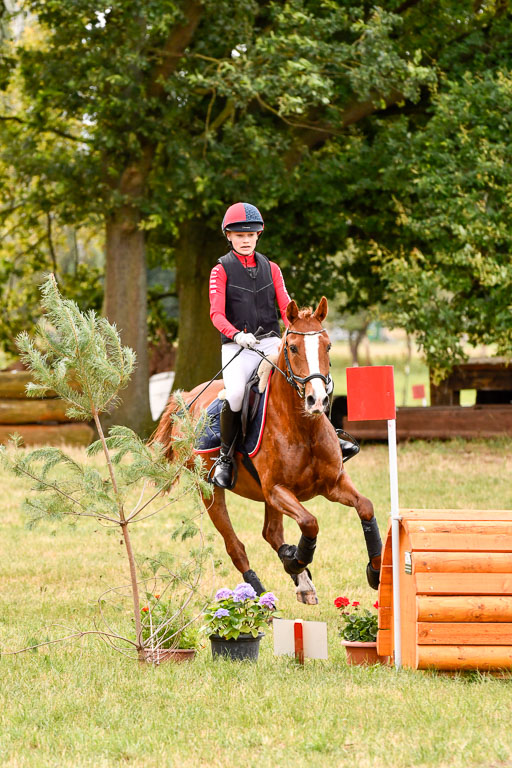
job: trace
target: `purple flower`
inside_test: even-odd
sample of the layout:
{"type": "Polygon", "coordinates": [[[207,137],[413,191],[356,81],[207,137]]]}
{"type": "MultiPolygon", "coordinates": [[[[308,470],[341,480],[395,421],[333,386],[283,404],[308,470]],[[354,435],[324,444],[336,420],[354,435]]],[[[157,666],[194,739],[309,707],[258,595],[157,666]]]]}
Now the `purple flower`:
{"type": "Polygon", "coordinates": [[[246,600],[256,598],[256,593],[252,586],[246,583],[242,583],[237,586],[233,592],[233,602],[242,602],[246,600]]]}
{"type": "Polygon", "coordinates": [[[276,599],[275,595],[271,592],[268,592],[261,595],[259,599],[259,604],[269,609],[273,609],[275,607],[276,599]]]}
{"type": "Polygon", "coordinates": [[[226,588],[222,588],[217,591],[217,592],[215,596],[215,600],[219,601],[222,600],[229,598],[233,595],[232,591],[226,588]]]}
{"type": "Polygon", "coordinates": [[[219,608],[214,614],[214,618],[219,618],[229,616],[229,612],[227,609],[223,608],[219,608]]]}

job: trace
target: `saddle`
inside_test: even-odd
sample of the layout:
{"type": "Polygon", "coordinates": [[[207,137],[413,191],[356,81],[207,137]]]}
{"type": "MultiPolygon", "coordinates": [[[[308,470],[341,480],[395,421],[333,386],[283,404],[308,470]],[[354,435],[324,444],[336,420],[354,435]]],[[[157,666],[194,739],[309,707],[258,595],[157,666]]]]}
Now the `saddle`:
{"type": "MultiPolygon", "coordinates": [[[[243,458],[255,457],[260,445],[265,423],[269,392],[268,382],[272,366],[264,360],[252,374],[245,388],[241,412],[241,429],[237,441],[236,450],[241,453],[243,458]]],[[[207,425],[194,448],[196,452],[201,454],[217,451],[220,446],[220,413],[226,392],[222,389],[217,398],[207,407],[207,425]]]]}

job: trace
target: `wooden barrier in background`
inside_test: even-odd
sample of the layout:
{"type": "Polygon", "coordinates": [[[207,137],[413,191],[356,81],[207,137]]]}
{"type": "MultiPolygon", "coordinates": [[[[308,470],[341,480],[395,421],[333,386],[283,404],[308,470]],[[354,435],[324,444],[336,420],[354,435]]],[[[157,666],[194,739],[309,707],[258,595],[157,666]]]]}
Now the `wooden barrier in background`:
{"type": "MultiPolygon", "coordinates": [[[[401,511],[400,532],[400,589],[402,640],[402,665],[414,669],[464,670],[475,669],[494,671],[512,668],[512,510],[435,510],[405,509],[401,511]]],[[[379,627],[377,646],[380,655],[393,655],[393,581],[391,551],[391,525],[389,527],[384,545],[379,598],[379,627]]]]}
{"type": "Polygon", "coordinates": [[[25,444],[54,444],[89,445],[94,438],[94,431],[88,423],[74,422],[66,416],[67,405],[64,401],[56,397],[55,393],[50,392],[43,398],[27,398],[25,387],[32,380],[28,371],[1,371],[0,376],[0,444],[5,444],[14,433],[21,436],[25,444]]]}

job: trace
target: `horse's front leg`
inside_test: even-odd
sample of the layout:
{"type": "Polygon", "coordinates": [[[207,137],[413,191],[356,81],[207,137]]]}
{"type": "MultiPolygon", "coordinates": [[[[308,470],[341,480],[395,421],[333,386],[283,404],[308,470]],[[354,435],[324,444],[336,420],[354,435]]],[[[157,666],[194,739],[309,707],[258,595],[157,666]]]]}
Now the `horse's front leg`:
{"type": "Polygon", "coordinates": [[[373,589],[378,589],[380,577],[382,543],[378,525],[375,515],[372,502],[358,492],[345,470],[340,476],[336,485],[324,494],[327,499],[348,506],[354,507],[358,513],[362,526],[369,559],[366,570],[367,579],[369,584],[373,589]]]}
{"type": "Polygon", "coordinates": [[[259,596],[266,591],[255,571],[251,569],[244,545],[237,536],[233,528],[225,502],[225,490],[215,486],[214,494],[212,499],[203,498],[203,502],[215,527],[223,537],[226,550],[232,561],[236,569],[242,574],[244,581],[250,584],[259,596]]]}
{"type": "Polygon", "coordinates": [[[295,584],[297,600],[307,604],[317,604],[318,600],[315,588],[308,567],[313,559],[318,531],[318,524],[316,519],[298,500],[292,492],[281,486],[274,486],[266,498],[265,509],[265,523],[263,533],[264,537],[277,552],[285,570],[291,577],[295,584]],[[292,518],[298,523],[302,534],[298,546],[289,545],[284,542],[283,524],[283,513],[292,518]]]}

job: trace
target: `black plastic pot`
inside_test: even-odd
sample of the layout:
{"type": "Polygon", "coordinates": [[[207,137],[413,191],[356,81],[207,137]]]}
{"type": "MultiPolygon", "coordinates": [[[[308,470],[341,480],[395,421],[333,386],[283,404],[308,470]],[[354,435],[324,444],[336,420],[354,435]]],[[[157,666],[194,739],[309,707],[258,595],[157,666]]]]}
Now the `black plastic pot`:
{"type": "Polygon", "coordinates": [[[236,639],[228,639],[215,635],[211,635],[210,638],[213,658],[226,657],[232,660],[240,660],[257,661],[259,652],[259,644],[265,633],[259,633],[256,638],[249,634],[242,634],[236,639]]]}

